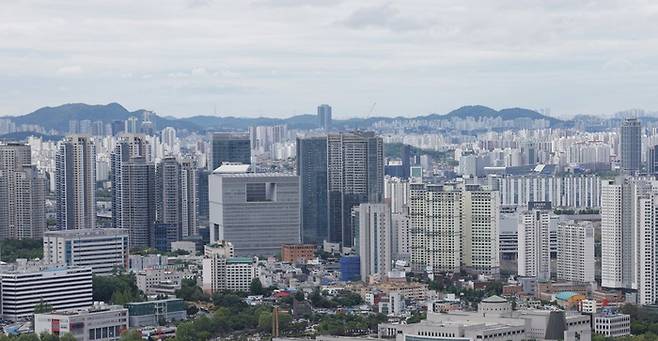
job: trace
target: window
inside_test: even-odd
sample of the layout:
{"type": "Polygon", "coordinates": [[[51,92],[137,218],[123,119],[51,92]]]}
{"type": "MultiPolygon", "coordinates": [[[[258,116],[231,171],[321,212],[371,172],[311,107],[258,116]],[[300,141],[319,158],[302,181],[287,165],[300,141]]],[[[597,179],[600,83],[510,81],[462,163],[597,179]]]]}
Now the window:
{"type": "Polygon", "coordinates": [[[276,201],[276,183],[246,183],[246,202],[255,202],[276,201]]]}

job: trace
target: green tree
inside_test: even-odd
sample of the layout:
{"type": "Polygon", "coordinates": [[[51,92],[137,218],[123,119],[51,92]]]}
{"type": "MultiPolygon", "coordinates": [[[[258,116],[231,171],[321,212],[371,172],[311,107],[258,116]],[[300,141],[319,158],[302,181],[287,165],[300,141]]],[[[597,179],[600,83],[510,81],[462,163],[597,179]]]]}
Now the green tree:
{"type": "Polygon", "coordinates": [[[38,334],[31,333],[29,334],[22,334],[20,335],[16,338],[13,340],[20,341],[40,341],[38,336],[36,335],[38,334]]]}
{"type": "Polygon", "coordinates": [[[45,332],[41,334],[40,333],[39,339],[40,337],[40,341],[59,341],[60,339],[58,336],[45,332]]]}
{"type": "Polygon", "coordinates": [[[39,303],[34,307],[34,313],[37,314],[48,313],[52,311],[53,309],[52,305],[49,304],[42,299],[41,299],[39,303]]]}
{"type": "Polygon", "coordinates": [[[120,341],[143,341],[142,337],[141,332],[135,329],[129,329],[122,334],[120,338],[120,341]]]}
{"type": "MultiPolygon", "coordinates": [[[[70,333],[65,333],[60,338],[59,337],[60,341],[76,341],[76,338],[70,333]]],[[[132,341],[134,340],[129,340],[132,341]]],[[[135,339],[134,341],[136,341],[135,339]]],[[[140,339],[141,341],[141,338],[140,339]]]]}
{"type": "Polygon", "coordinates": [[[253,278],[250,284],[250,291],[251,295],[264,295],[265,291],[259,278],[255,277],[257,278],[253,278]]]}

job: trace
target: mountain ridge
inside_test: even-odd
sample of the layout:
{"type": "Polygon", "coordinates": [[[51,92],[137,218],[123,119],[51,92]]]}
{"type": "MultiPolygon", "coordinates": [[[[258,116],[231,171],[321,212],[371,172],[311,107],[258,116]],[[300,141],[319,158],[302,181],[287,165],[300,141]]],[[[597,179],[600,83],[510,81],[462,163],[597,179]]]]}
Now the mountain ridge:
{"type": "MultiPolygon", "coordinates": [[[[68,103],[53,107],[49,106],[40,108],[28,114],[9,117],[17,124],[35,124],[62,132],[67,132],[69,120],[81,120],[102,121],[106,124],[116,120],[124,121],[133,115],[141,119],[145,109],[130,111],[118,103],[112,102],[107,104],[68,103]]],[[[221,129],[226,130],[243,130],[254,125],[268,125],[285,124],[292,128],[303,129],[310,129],[317,128],[317,117],[312,114],[304,114],[283,118],[275,118],[263,116],[256,118],[250,118],[231,116],[198,115],[181,118],[155,115],[151,117],[157,128],[171,126],[180,129],[184,129],[200,131],[221,129]]],[[[461,118],[500,118],[505,121],[521,118],[538,119],[545,119],[553,125],[564,123],[565,121],[544,115],[533,110],[515,107],[498,110],[482,105],[466,105],[444,114],[421,115],[414,117],[385,117],[377,116],[362,118],[338,119],[333,120],[335,126],[347,128],[365,128],[375,122],[401,120],[409,121],[418,119],[431,120],[439,120],[461,118]]]]}

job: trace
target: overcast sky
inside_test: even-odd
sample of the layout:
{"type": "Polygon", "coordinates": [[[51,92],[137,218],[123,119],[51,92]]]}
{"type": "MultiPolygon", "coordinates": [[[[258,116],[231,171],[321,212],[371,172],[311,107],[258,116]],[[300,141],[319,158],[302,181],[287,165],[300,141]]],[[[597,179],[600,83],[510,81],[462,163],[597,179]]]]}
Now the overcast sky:
{"type": "Polygon", "coordinates": [[[0,2],[0,115],[23,114],[41,107],[73,102],[98,103],[119,102],[131,110],[146,108],[163,115],[186,116],[200,114],[285,116],[314,112],[318,103],[332,104],[335,117],[365,116],[376,101],[374,114],[387,116],[443,113],[463,105],[482,104],[498,109],[507,107],[550,108],[553,116],[570,116],[576,113],[607,114],[632,107],[658,111],[658,1],[650,0],[523,0],[406,0],[402,1],[340,0],[13,0],[0,2]]]}

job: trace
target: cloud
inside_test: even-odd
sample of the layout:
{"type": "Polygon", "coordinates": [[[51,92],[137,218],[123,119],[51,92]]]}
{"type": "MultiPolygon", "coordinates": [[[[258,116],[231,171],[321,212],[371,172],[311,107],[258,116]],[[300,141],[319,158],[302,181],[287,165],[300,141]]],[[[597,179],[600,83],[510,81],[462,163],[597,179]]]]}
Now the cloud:
{"type": "Polygon", "coordinates": [[[381,28],[393,31],[408,31],[424,29],[430,26],[431,23],[425,19],[415,18],[403,15],[399,9],[394,7],[390,3],[376,6],[360,8],[353,12],[346,19],[342,21],[346,26],[356,29],[371,28],[381,28]]]}
{"type": "Polygon", "coordinates": [[[71,66],[65,66],[61,67],[56,70],[56,74],[66,76],[77,75],[82,73],[83,71],[82,67],[78,65],[73,65],[71,66]]]}
{"type": "Polygon", "coordinates": [[[319,102],[331,102],[338,118],[362,113],[376,100],[378,114],[391,115],[448,111],[465,103],[480,103],[498,107],[517,106],[551,108],[555,114],[612,112],[629,107],[658,108],[658,24],[658,3],[646,0],[530,0],[523,2],[516,0],[385,0],[336,1],[324,0],[257,0],[237,1],[215,0],[99,0],[92,2],[81,0],[0,1],[0,94],[17,90],[17,95],[0,102],[0,114],[27,113],[41,106],[72,102],[103,103],[117,101],[135,108],[147,107],[164,114],[204,113],[221,103],[220,111],[255,116],[266,113],[302,113],[313,111],[319,102]]]}

